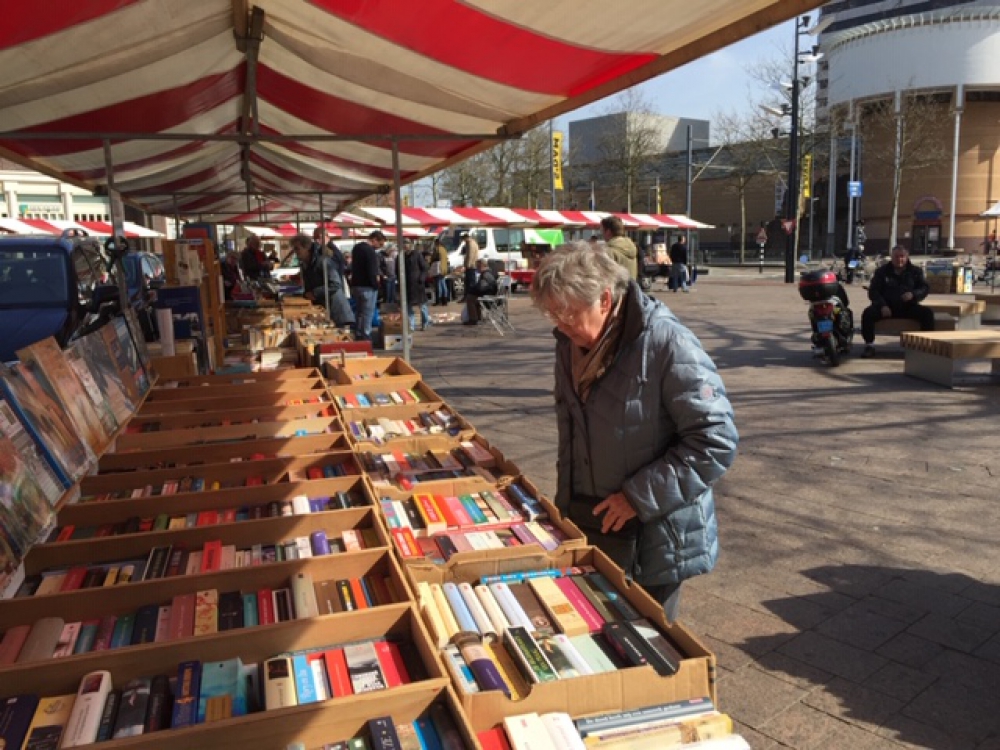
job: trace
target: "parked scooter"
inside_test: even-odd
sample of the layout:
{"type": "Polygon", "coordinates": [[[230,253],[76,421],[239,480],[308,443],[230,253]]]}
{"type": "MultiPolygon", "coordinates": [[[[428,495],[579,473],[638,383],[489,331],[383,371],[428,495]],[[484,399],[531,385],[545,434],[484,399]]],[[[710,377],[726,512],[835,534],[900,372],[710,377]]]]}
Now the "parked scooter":
{"type": "Polygon", "coordinates": [[[854,332],[854,321],[846,290],[835,274],[827,269],[801,273],[798,289],[801,297],[810,304],[809,317],[812,330],[811,340],[816,353],[823,357],[832,366],[839,366],[841,355],[850,353],[854,332]]]}

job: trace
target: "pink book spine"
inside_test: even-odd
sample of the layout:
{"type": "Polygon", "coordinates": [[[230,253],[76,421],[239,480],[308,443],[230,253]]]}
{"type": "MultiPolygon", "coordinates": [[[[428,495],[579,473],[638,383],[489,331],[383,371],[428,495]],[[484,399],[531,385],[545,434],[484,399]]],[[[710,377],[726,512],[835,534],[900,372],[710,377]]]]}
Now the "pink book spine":
{"type": "Polygon", "coordinates": [[[554,578],[555,583],[573,606],[581,615],[586,622],[591,634],[600,632],[605,622],[576,586],[570,578],[554,578]]]}
{"type": "Polygon", "coordinates": [[[454,496],[444,496],[443,499],[447,506],[458,523],[460,528],[471,527],[475,525],[471,518],[458,497],[454,496]]]}

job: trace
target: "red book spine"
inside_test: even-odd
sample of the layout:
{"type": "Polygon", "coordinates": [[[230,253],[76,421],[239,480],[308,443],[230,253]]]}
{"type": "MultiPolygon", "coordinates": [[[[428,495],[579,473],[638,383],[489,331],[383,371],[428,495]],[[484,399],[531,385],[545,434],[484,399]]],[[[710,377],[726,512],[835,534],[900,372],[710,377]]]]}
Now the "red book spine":
{"type": "Polygon", "coordinates": [[[471,527],[475,525],[470,516],[457,496],[444,496],[443,501],[457,521],[456,527],[463,528],[471,527]]]}
{"type": "Polygon", "coordinates": [[[113,616],[108,616],[101,620],[91,651],[98,651],[107,650],[110,646],[117,618],[113,616]]]}
{"type": "Polygon", "coordinates": [[[221,512],[220,519],[220,523],[232,523],[236,522],[236,508],[226,508],[221,512]]]}
{"type": "Polygon", "coordinates": [[[247,487],[263,485],[263,477],[259,476],[252,476],[247,478],[245,485],[247,487]]]}
{"type": "Polygon", "coordinates": [[[382,671],[385,678],[387,687],[391,688],[401,686],[403,682],[391,653],[388,648],[388,643],[384,641],[379,641],[374,644],[377,657],[382,671]]]}
{"type": "Polygon", "coordinates": [[[412,532],[409,528],[391,529],[391,531],[394,541],[401,556],[405,558],[419,558],[423,557],[420,549],[412,532]]]}
{"type": "Polygon", "coordinates": [[[219,521],[219,516],[217,511],[213,510],[207,510],[199,513],[196,522],[196,526],[203,526],[216,525],[219,521]]]}
{"type": "Polygon", "coordinates": [[[507,739],[504,729],[500,727],[481,732],[476,736],[483,750],[511,750],[511,746],[507,739]]]}
{"type": "Polygon", "coordinates": [[[60,588],[62,592],[80,589],[87,574],[88,569],[84,565],[70,569],[67,573],[60,588]]]}
{"type": "Polygon", "coordinates": [[[275,620],[272,592],[270,589],[263,589],[257,592],[258,612],[258,620],[260,625],[274,624],[275,620]]]}
{"type": "Polygon", "coordinates": [[[358,610],[369,608],[369,605],[359,578],[353,578],[349,579],[350,587],[358,610]]]}
{"type": "Polygon", "coordinates": [[[213,540],[205,544],[202,552],[201,573],[209,572],[221,569],[221,561],[222,545],[221,540],[213,540]]]}
{"type": "Polygon", "coordinates": [[[61,542],[67,541],[72,538],[72,536],[75,530],[75,525],[67,525],[61,529],[56,541],[61,542]]]}
{"type": "Polygon", "coordinates": [[[398,645],[394,642],[386,642],[391,658],[402,683],[407,684],[412,681],[404,662],[398,645]]]}
{"type": "Polygon", "coordinates": [[[590,633],[597,633],[601,631],[604,621],[576,585],[570,578],[563,577],[554,579],[556,585],[563,593],[572,606],[579,612],[587,624],[590,633]]]}
{"type": "Polygon", "coordinates": [[[434,504],[448,528],[459,528],[460,525],[451,508],[445,502],[443,495],[433,495],[434,504]]]}
{"type": "Polygon", "coordinates": [[[174,597],[171,605],[170,618],[168,624],[168,640],[175,640],[192,636],[194,631],[195,603],[195,594],[182,594],[174,597]]]}
{"type": "Polygon", "coordinates": [[[334,697],[341,697],[353,695],[353,690],[348,671],[343,649],[333,649],[325,652],[326,670],[332,693],[334,697]]]}

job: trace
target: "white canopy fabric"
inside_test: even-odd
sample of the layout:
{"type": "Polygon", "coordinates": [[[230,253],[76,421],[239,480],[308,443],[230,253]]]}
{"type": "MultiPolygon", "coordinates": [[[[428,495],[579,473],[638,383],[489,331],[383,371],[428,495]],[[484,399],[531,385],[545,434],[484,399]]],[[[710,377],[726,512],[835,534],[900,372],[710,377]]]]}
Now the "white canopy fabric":
{"type": "Polygon", "coordinates": [[[113,186],[134,203],[154,213],[199,216],[208,221],[267,223],[292,220],[296,212],[319,212],[322,193],[324,214],[392,185],[394,143],[402,182],[409,182],[492,145],[497,137],[516,136],[546,120],[651,78],[819,5],[819,0],[546,0],[365,0],[46,0],[43,10],[37,3],[6,2],[0,27],[0,155],[90,189],[108,186],[108,155],[113,166],[113,186]]]}

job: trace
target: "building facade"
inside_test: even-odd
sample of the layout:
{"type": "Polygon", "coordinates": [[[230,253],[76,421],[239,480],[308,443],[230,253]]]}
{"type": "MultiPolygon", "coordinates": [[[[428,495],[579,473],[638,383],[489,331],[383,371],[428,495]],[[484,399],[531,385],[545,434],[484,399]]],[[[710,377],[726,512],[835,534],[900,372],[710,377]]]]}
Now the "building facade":
{"type": "Polygon", "coordinates": [[[87,221],[111,221],[107,199],[70,184],[60,182],[52,177],[28,170],[12,162],[0,160],[0,218],[87,221]]]}
{"type": "MultiPolygon", "coordinates": [[[[824,58],[820,64],[817,119],[821,126],[829,125],[835,141],[842,145],[845,134],[855,147],[855,181],[861,183],[862,195],[851,210],[852,219],[864,219],[869,242],[877,250],[887,250],[893,239],[919,253],[952,250],[965,253],[980,252],[995,224],[979,215],[1000,200],[1000,43],[1000,2],[979,0],[843,0],[823,6],[821,18],[827,23],[819,39],[824,58]],[[893,223],[893,192],[899,180],[898,205],[893,223]],[[913,132],[923,134],[923,144],[906,141],[913,132]],[[906,147],[915,147],[913,163],[907,166],[906,147]],[[918,158],[922,153],[937,152],[940,158],[918,158]],[[937,129],[919,123],[931,122],[937,129]]],[[[845,157],[831,141],[835,162],[843,168],[845,157]]]]}

